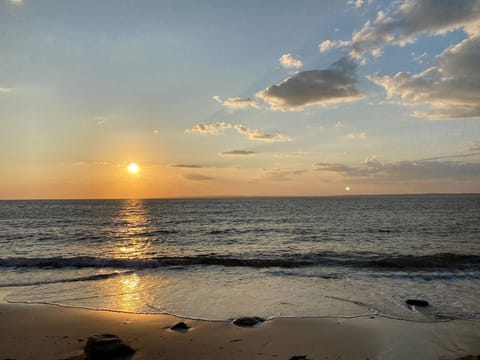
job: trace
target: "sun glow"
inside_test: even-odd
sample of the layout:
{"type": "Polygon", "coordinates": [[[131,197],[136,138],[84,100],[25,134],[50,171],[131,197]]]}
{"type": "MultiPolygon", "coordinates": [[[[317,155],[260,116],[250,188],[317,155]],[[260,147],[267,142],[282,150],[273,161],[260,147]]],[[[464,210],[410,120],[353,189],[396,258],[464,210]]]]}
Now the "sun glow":
{"type": "Polygon", "coordinates": [[[140,168],[136,163],[132,163],[128,165],[127,170],[130,174],[138,174],[140,170],[140,168]]]}

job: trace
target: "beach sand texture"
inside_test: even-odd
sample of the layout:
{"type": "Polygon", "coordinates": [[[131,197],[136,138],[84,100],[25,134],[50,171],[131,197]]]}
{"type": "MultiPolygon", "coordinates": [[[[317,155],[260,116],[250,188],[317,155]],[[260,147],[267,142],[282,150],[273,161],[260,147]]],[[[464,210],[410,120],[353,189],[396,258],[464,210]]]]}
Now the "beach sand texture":
{"type": "Polygon", "coordinates": [[[468,355],[480,353],[480,323],[473,321],[454,321],[435,323],[424,323],[391,319],[366,317],[349,319],[321,318],[290,318],[270,320],[251,328],[238,327],[229,322],[217,322],[183,319],[170,315],[136,314],[79,309],[48,305],[31,305],[1,304],[0,309],[0,359],[84,359],[84,347],[89,336],[104,333],[116,334],[136,350],[134,359],[290,359],[295,356],[303,356],[307,359],[453,359],[468,355]],[[185,321],[190,329],[182,331],[171,331],[170,327],[180,321],[185,321]]]}

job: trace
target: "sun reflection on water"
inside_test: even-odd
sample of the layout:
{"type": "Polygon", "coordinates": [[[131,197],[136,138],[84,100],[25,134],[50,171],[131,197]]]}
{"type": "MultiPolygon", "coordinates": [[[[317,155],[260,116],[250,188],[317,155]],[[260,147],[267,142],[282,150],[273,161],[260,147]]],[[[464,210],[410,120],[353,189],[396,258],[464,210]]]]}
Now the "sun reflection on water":
{"type": "MultiPolygon", "coordinates": [[[[148,235],[149,223],[149,219],[148,212],[145,205],[144,200],[125,200],[122,203],[115,222],[115,237],[112,239],[113,251],[112,257],[116,259],[129,260],[141,260],[146,258],[151,250],[151,240],[148,235]]],[[[145,285],[148,289],[144,276],[140,277],[136,272],[128,275],[124,275],[119,278],[117,284],[118,296],[116,296],[117,308],[123,311],[132,312],[138,312],[143,310],[147,301],[145,291],[145,285]]]]}
{"type": "Polygon", "coordinates": [[[139,288],[140,282],[140,277],[136,274],[132,274],[124,277],[120,280],[119,286],[120,294],[118,300],[119,304],[119,308],[123,311],[132,312],[137,312],[144,306],[142,299],[141,292],[139,288]]]}
{"type": "Polygon", "coordinates": [[[147,234],[149,221],[147,211],[143,200],[125,200],[123,203],[118,215],[116,231],[114,253],[114,257],[118,259],[143,259],[151,248],[150,239],[147,234]]]}

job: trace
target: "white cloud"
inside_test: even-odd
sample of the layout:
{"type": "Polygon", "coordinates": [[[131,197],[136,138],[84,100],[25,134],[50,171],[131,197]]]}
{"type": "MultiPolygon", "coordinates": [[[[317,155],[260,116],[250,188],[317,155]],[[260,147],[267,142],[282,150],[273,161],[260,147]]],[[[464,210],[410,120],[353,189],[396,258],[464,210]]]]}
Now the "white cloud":
{"type": "Polygon", "coordinates": [[[199,123],[194,126],[193,128],[185,130],[185,133],[190,134],[196,133],[203,134],[210,134],[208,135],[223,133],[224,130],[232,127],[232,125],[228,123],[222,122],[215,122],[217,123],[209,124],[199,123]]]}
{"type": "Polygon", "coordinates": [[[270,142],[288,142],[292,140],[290,138],[280,133],[272,134],[265,134],[256,129],[252,129],[240,124],[238,124],[233,126],[237,131],[239,133],[243,135],[248,137],[250,140],[254,140],[270,142]]]}
{"type": "Polygon", "coordinates": [[[373,82],[383,87],[390,98],[398,98],[401,104],[411,106],[424,106],[423,110],[416,110],[413,114],[418,117],[433,119],[476,118],[480,117],[480,74],[479,70],[480,58],[480,36],[473,36],[455,45],[450,47],[438,56],[438,65],[430,68],[420,74],[414,74],[403,72],[398,73],[394,76],[382,76],[377,74],[369,77],[373,82]]]}
{"type": "Polygon", "coordinates": [[[362,140],[367,138],[367,134],[365,132],[362,132],[358,133],[350,133],[345,136],[347,139],[352,140],[360,139],[362,140]]]}
{"type": "Polygon", "coordinates": [[[227,98],[223,103],[224,106],[229,109],[235,110],[239,109],[254,108],[259,108],[259,106],[256,101],[250,98],[227,98]]]}
{"type": "Polygon", "coordinates": [[[224,106],[226,108],[230,110],[241,110],[249,108],[259,108],[258,104],[255,100],[248,97],[246,98],[227,98],[226,100],[222,100],[219,96],[213,96],[212,99],[213,99],[224,106]]]}
{"type": "Polygon", "coordinates": [[[346,3],[349,5],[355,6],[357,8],[361,8],[366,3],[371,4],[372,2],[372,0],[367,0],[369,1],[363,0],[350,0],[346,3]]]}
{"type": "Polygon", "coordinates": [[[337,40],[326,40],[319,44],[319,49],[321,53],[324,53],[334,48],[336,48],[345,47],[350,45],[350,43],[349,41],[337,40]]]}
{"type": "Polygon", "coordinates": [[[18,6],[21,5],[22,5],[23,1],[24,0],[6,0],[9,2],[13,4],[18,6]]]}
{"type": "Polygon", "coordinates": [[[267,102],[272,110],[279,110],[283,111],[290,110],[302,110],[305,106],[316,105],[325,105],[333,103],[346,102],[357,100],[362,96],[360,92],[356,87],[357,80],[355,72],[356,66],[349,58],[342,58],[328,69],[322,70],[313,70],[300,72],[290,77],[279,83],[257,93],[256,96],[267,102]]]}
{"type": "Polygon", "coordinates": [[[298,69],[302,67],[303,66],[303,62],[301,60],[297,59],[296,59],[289,53],[282,55],[279,60],[280,64],[285,68],[293,68],[298,69]]]}

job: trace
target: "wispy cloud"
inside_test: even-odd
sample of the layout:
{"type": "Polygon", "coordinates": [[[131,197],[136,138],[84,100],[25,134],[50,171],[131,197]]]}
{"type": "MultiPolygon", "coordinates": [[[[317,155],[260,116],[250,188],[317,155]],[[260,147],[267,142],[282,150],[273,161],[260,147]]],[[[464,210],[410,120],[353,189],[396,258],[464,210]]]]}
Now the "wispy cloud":
{"type": "Polygon", "coordinates": [[[22,5],[23,1],[24,0],[6,0],[9,2],[13,4],[18,6],[21,5],[22,5]]]}
{"type": "Polygon", "coordinates": [[[267,134],[263,133],[256,129],[251,129],[241,124],[237,124],[233,126],[237,131],[239,133],[243,135],[248,137],[250,140],[254,140],[270,142],[288,142],[292,140],[290,138],[280,133],[272,134],[267,134]]]}
{"type": "Polygon", "coordinates": [[[232,126],[231,124],[223,122],[215,122],[217,123],[210,124],[200,123],[195,125],[193,128],[185,130],[185,133],[190,134],[194,134],[194,133],[210,135],[215,134],[223,133],[225,129],[231,128],[232,126]]]}
{"type": "Polygon", "coordinates": [[[305,106],[316,105],[325,105],[333,103],[348,102],[359,99],[362,95],[356,87],[357,79],[355,71],[357,65],[349,58],[345,57],[333,64],[329,69],[321,70],[312,70],[299,72],[279,83],[257,93],[256,96],[267,102],[272,110],[302,110],[305,106]]]}
{"type": "Polygon", "coordinates": [[[213,96],[212,98],[216,101],[223,105],[223,106],[229,110],[242,110],[250,108],[259,109],[257,108],[261,108],[255,100],[248,97],[246,98],[227,98],[226,100],[222,100],[220,96],[213,96]]]}
{"type": "Polygon", "coordinates": [[[229,123],[221,122],[216,122],[218,123],[208,124],[200,123],[196,125],[191,129],[185,130],[185,133],[190,134],[196,133],[210,135],[217,135],[224,132],[225,129],[233,128],[240,134],[247,137],[251,140],[254,140],[270,142],[288,142],[292,140],[285,135],[280,133],[270,134],[266,134],[256,129],[251,129],[244,125],[238,124],[233,125],[229,123]]]}
{"type": "Polygon", "coordinates": [[[8,94],[13,93],[13,88],[5,87],[0,87],[0,94],[8,94]]]}
{"type": "Polygon", "coordinates": [[[299,152],[287,153],[282,153],[274,154],[273,157],[279,159],[299,158],[302,158],[308,156],[310,153],[303,151],[297,151],[299,152]]]}
{"type": "Polygon", "coordinates": [[[372,2],[372,0],[348,0],[348,4],[357,7],[355,8],[360,8],[364,5],[368,3],[369,4],[373,3],[372,2]]]}
{"type": "Polygon", "coordinates": [[[200,174],[190,173],[185,173],[187,174],[183,174],[183,177],[189,180],[198,181],[204,181],[213,180],[214,178],[212,177],[200,174]]]}
{"type": "Polygon", "coordinates": [[[279,61],[282,66],[283,67],[287,69],[291,68],[298,69],[302,67],[304,62],[299,59],[294,58],[290,53],[286,53],[288,54],[283,54],[279,59],[279,61]]]}
{"type": "Polygon", "coordinates": [[[422,161],[437,160],[456,159],[474,157],[478,156],[479,158],[480,156],[480,141],[470,141],[463,145],[463,149],[462,152],[454,154],[439,155],[439,156],[430,157],[422,159],[422,161]]]}
{"type": "Polygon", "coordinates": [[[180,168],[201,168],[205,167],[203,165],[191,164],[172,164],[171,167],[180,168]]]}
{"type": "Polygon", "coordinates": [[[310,169],[298,169],[274,168],[272,169],[264,169],[260,175],[261,176],[255,180],[260,181],[288,181],[292,180],[296,177],[301,176],[311,171],[310,169]]]}
{"type": "Polygon", "coordinates": [[[447,178],[452,179],[459,179],[470,178],[473,176],[480,176],[480,163],[471,163],[456,161],[430,161],[426,160],[412,161],[400,161],[387,163],[383,163],[375,158],[367,158],[364,162],[357,166],[351,166],[339,163],[316,163],[317,170],[333,172],[347,177],[358,178],[367,178],[381,180],[406,180],[443,179],[447,178]]]}
{"type": "Polygon", "coordinates": [[[352,140],[361,139],[362,140],[367,138],[367,134],[365,132],[362,132],[358,133],[350,133],[345,136],[345,138],[350,139],[348,140],[352,140]]]}
{"type": "Polygon", "coordinates": [[[475,152],[480,151],[480,141],[478,140],[474,141],[471,141],[466,144],[465,147],[467,151],[475,152]]]}
{"type": "Polygon", "coordinates": [[[228,151],[219,153],[220,156],[252,156],[256,155],[256,152],[252,151],[244,150],[231,150],[233,151],[228,151]]]}

